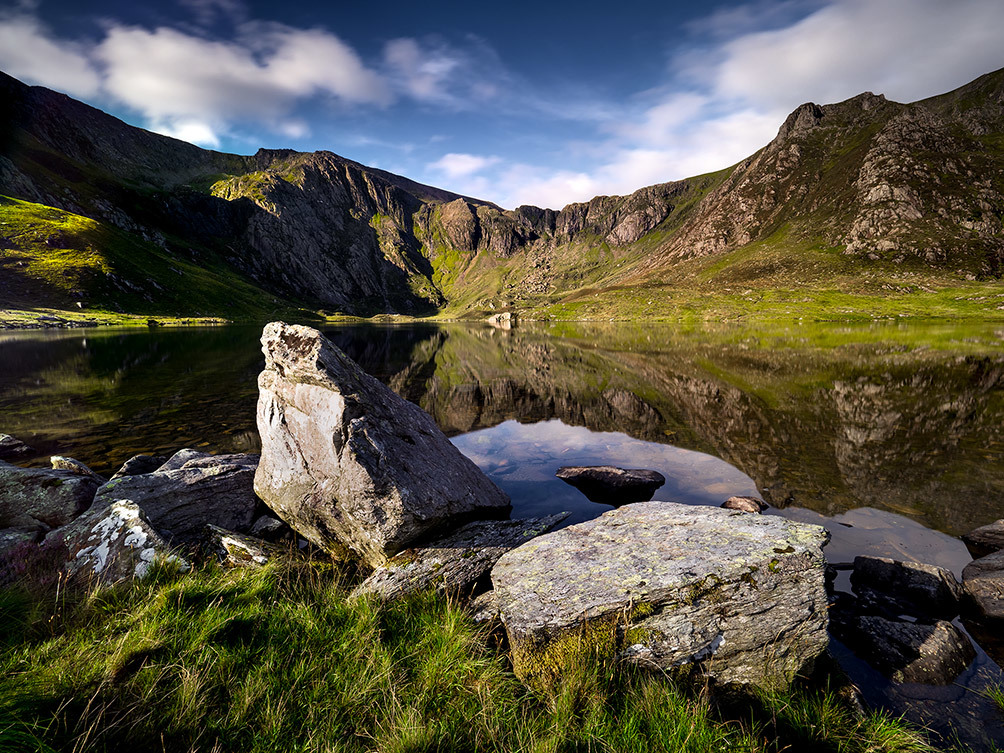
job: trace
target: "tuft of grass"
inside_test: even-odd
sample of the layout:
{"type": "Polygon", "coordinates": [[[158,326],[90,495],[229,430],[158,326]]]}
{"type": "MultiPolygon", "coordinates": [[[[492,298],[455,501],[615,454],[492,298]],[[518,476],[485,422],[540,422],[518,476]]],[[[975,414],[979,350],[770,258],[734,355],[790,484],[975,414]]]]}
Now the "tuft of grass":
{"type": "Polygon", "coordinates": [[[0,591],[0,619],[8,642],[0,648],[0,749],[47,751],[181,750],[298,751],[693,751],[781,751],[808,741],[827,751],[921,751],[921,738],[899,722],[878,715],[860,719],[839,710],[830,694],[804,700],[796,695],[767,699],[762,719],[723,716],[706,695],[684,691],[663,677],[628,671],[607,661],[566,668],[561,681],[536,693],[519,684],[491,639],[456,602],[428,592],[388,606],[367,599],[348,601],[349,574],[334,564],[285,562],[254,570],[224,570],[213,565],[184,575],[163,567],[144,581],[57,597],[53,591],[0,591]]]}

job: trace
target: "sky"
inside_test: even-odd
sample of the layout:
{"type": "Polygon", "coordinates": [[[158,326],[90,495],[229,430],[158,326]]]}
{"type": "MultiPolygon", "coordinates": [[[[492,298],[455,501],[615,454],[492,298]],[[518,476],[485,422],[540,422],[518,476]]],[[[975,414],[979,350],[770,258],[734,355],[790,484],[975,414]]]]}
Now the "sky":
{"type": "Polygon", "coordinates": [[[905,103],[948,91],[1004,65],[1004,0],[706,0],[691,3],[627,0],[598,4],[512,0],[506,3],[326,2],[243,0],[0,0],[0,70],[24,81],[62,91],[136,125],[222,151],[251,154],[260,147],[331,151],[350,159],[509,208],[528,203],[551,208],[721,169],[746,158],[773,138],[787,114],[803,102],[837,102],[868,90],[905,103]]]}

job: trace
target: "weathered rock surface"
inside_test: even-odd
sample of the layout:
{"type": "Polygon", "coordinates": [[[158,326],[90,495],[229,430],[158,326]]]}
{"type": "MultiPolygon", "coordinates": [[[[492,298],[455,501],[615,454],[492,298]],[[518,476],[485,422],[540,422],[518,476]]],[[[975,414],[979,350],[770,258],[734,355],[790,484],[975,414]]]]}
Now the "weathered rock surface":
{"type": "Polygon", "coordinates": [[[196,460],[212,457],[210,453],[189,448],[185,448],[178,451],[165,461],[162,465],[155,469],[156,471],[165,472],[179,469],[189,462],[196,460]]]}
{"type": "Polygon", "coordinates": [[[22,457],[29,455],[33,452],[32,448],[23,442],[8,434],[0,434],[0,459],[4,460],[22,457]]]}
{"type": "Polygon", "coordinates": [[[442,592],[463,592],[489,571],[504,553],[550,530],[567,517],[567,512],[541,518],[499,521],[477,521],[469,523],[455,532],[424,547],[406,550],[396,555],[385,565],[377,569],[352,592],[352,596],[371,594],[385,601],[398,598],[431,586],[442,592]]]}
{"type": "Polygon", "coordinates": [[[1004,520],[999,520],[973,530],[961,537],[967,548],[975,560],[994,553],[1004,549],[1004,520]]]}
{"type": "Polygon", "coordinates": [[[626,504],[650,500],[656,490],[665,483],[665,477],[657,471],[645,469],[627,469],[610,466],[565,466],[558,469],[555,475],[562,480],[583,492],[591,501],[616,505],[626,504]]]}
{"type": "Polygon", "coordinates": [[[262,341],[267,364],[259,379],[258,426],[262,441],[262,458],[255,479],[255,490],[268,506],[308,540],[327,551],[350,549],[375,567],[383,564],[388,558],[417,540],[465,516],[501,514],[508,510],[510,499],[450,443],[427,414],[368,375],[315,329],[275,322],[265,326],[262,341]]]}
{"type": "Polygon", "coordinates": [[[293,549],[276,545],[255,537],[224,529],[210,524],[206,526],[205,547],[217,556],[222,564],[233,567],[260,567],[274,558],[289,554],[293,549]]]}
{"type": "Polygon", "coordinates": [[[285,540],[292,541],[296,538],[295,534],[289,526],[284,522],[270,515],[263,515],[255,520],[251,527],[250,532],[252,536],[259,538],[268,542],[274,543],[285,540]]]}
{"type": "Polygon", "coordinates": [[[100,583],[111,584],[125,579],[145,577],[154,562],[159,559],[177,563],[185,571],[190,565],[180,556],[171,552],[167,543],[157,532],[139,506],[130,500],[118,499],[106,507],[92,510],[58,532],[68,550],[67,570],[71,573],[96,578],[100,583]]]}
{"type": "Polygon", "coordinates": [[[469,607],[472,618],[475,623],[481,625],[489,624],[500,622],[500,611],[496,593],[493,589],[484,592],[472,599],[469,607]]]}
{"type": "Polygon", "coordinates": [[[595,651],[666,670],[700,662],[701,668],[719,682],[771,686],[788,682],[827,648],[827,609],[821,548],[828,536],[822,527],[795,523],[776,517],[756,516],[714,508],[651,501],[623,507],[594,519],[535,539],[502,556],[492,571],[492,580],[512,650],[515,672],[528,680],[558,671],[583,651],[595,651]]]}
{"type": "Polygon", "coordinates": [[[759,514],[768,509],[768,505],[758,498],[747,496],[732,496],[723,503],[721,508],[759,514]]]}
{"type": "Polygon", "coordinates": [[[88,466],[80,461],[69,457],[55,455],[50,458],[51,469],[68,471],[77,475],[93,478],[99,485],[104,483],[108,480],[91,470],[88,466]]]}
{"type": "Polygon", "coordinates": [[[975,560],[965,567],[963,571],[964,604],[966,615],[988,625],[1004,627],[1004,550],[975,560]]]}
{"type": "Polygon", "coordinates": [[[31,528],[45,527],[56,528],[67,524],[90,507],[98,485],[95,479],[64,470],[54,470],[18,467],[0,460],[0,528],[22,527],[31,528]]]}
{"type": "Polygon", "coordinates": [[[890,613],[892,617],[898,614],[950,619],[958,614],[962,590],[953,573],[945,568],[914,562],[899,561],[887,558],[859,556],[855,558],[851,581],[855,592],[863,603],[890,613]]]}
{"type": "Polygon", "coordinates": [[[873,614],[862,614],[854,606],[835,608],[831,611],[831,630],[835,636],[876,669],[895,681],[936,685],[949,684],[964,671],[976,656],[974,648],[966,635],[948,620],[938,620],[927,623],[891,619],[873,614]]]}
{"type": "Polygon", "coordinates": [[[144,454],[140,454],[129,458],[109,480],[115,480],[122,477],[151,473],[157,470],[168,461],[168,457],[144,454]]]}
{"type": "Polygon", "coordinates": [[[193,541],[198,537],[206,524],[213,524],[227,529],[246,530],[253,521],[258,503],[253,490],[254,475],[258,459],[256,455],[225,455],[215,456],[199,453],[179,464],[174,460],[185,451],[181,451],[159,470],[153,473],[120,477],[100,487],[95,497],[95,506],[105,506],[118,499],[129,499],[139,505],[152,523],[165,537],[175,543],[193,541]]]}
{"type": "Polygon", "coordinates": [[[0,529],[0,555],[23,544],[28,543],[36,543],[39,539],[40,535],[38,529],[26,528],[10,528],[6,529],[0,529]]]}

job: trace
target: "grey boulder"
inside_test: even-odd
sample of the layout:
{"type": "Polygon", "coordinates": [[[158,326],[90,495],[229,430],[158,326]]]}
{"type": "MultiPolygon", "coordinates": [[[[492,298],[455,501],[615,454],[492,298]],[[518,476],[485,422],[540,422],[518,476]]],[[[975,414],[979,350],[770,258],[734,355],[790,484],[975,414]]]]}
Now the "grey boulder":
{"type": "Polygon", "coordinates": [[[109,480],[115,480],[121,477],[151,473],[159,469],[168,459],[167,457],[144,454],[140,454],[129,458],[109,480]]]}
{"type": "Polygon", "coordinates": [[[999,520],[973,530],[961,537],[967,548],[975,560],[994,553],[1004,549],[1004,520],[999,520]]]}
{"type": "Polygon", "coordinates": [[[334,554],[349,549],[373,566],[383,565],[390,557],[421,539],[470,518],[500,516],[509,511],[509,498],[448,440],[427,414],[365,373],[317,330],[274,321],[265,327],[262,338],[266,364],[260,377],[257,421],[262,443],[262,457],[255,479],[255,490],[267,505],[311,543],[334,554]]]}
{"type": "Polygon", "coordinates": [[[469,590],[479,578],[486,574],[504,553],[551,529],[567,517],[567,512],[541,518],[498,521],[476,521],[469,523],[447,536],[421,548],[405,550],[377,569],[351,593],[353,597],[369,594],[386,601],[402,597],[431,586],[442,592],[463,592],[469,590]]]}
{"type": "Polygon", "coordinates": [[[975,560],[963,569],[963,587],[965,594],[964,604],[967,617],[996,628],[1004,627],[1004,551],[1000,551],[975,560]]]}
{"type": "Polygon", "coordinates": [[[211,455],[182,450],[156,472],[122,477],[110,481],[97,490],[94,507],[105,506],[118,499],[130,499],[138,505],[156,528],[173,543],[197,540],[206,524],[213,524],[227,529],[246,530],[253,522],[258,503],[253,490],[254,475],[258,459],[257,455],[211,455]]]}
{"type": "Polygon", "coordinates": [[[90,511],[56,533],[68,549],[66,570],[72,574],[95,579],[102,584],[110,584],[123,580],[144,577],[156,561],[174,562],[181,570],[188,570],[190,566],[186,560],[171,551],[167,543],[154,528],[139,506],[130,500],[117,499],[106,507],[90,511]]]}
{"type": "Polygon", "coordinates": [[[554,675],[591,652],[666,671],[694,666],[719,682],[771,687],[786,684],[827,648],[827,609],[822,548],[828,537],[823,527],[714,508],[650,502],[625,506],[594,519],[534,539],[502,556],[491,571],[497,601],[511,646],[515,673],[528,681],[554,675]]]}
{"type": "Polygon", "coordinates": [[[90,507],[99,483],[94,478],[63,470],[24,468],[0,461],[0,528],[57,528],[67,524],[90,507]]]}
{"type": "Polygon", "coordinates": [[[619,505],[650,500],[657,489],[665,483],[665,477],[657,471],[645,469],[628,469],[611,466],[565,466],[559,468],[555,475],[560,479],[580,490],[591,501],[614,505],[619,505]]]}
{"type": "Polygon", "coordinates": [[[894,616],[899,614],[946,619],[952,619],[958,614],[962,588],[951,571],[933,565],[868,556],[855,557],[851,581],[854,590],[863,603],[894,616]]]}

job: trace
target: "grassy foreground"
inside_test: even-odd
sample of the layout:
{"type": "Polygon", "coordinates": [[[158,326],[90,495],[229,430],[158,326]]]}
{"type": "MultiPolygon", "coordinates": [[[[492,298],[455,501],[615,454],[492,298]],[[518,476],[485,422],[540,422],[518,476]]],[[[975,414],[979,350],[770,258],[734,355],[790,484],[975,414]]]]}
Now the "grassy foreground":
{"type": "Polygon", "coordinates": [[[333,565],[285,563],[254,571],[226,571],[213,566],[182,575],[162,568],[144,582],[78,593],[54,586],[29,590],[15,586],[0,590],[0,750],[347,751],[927,751],[922,735],[883,715],[856,716],[831,693],[803,690],[764,698],[724,710],[701,694],[683,692],[665,678],[624,672],[602,663],[570,669],[563,682],[546,693],[534,693],[518,683],[490,634],[476,626],[459,604],[429,593],[386,607],[370,601],[346,601],[348,578],[333,565]]]}

